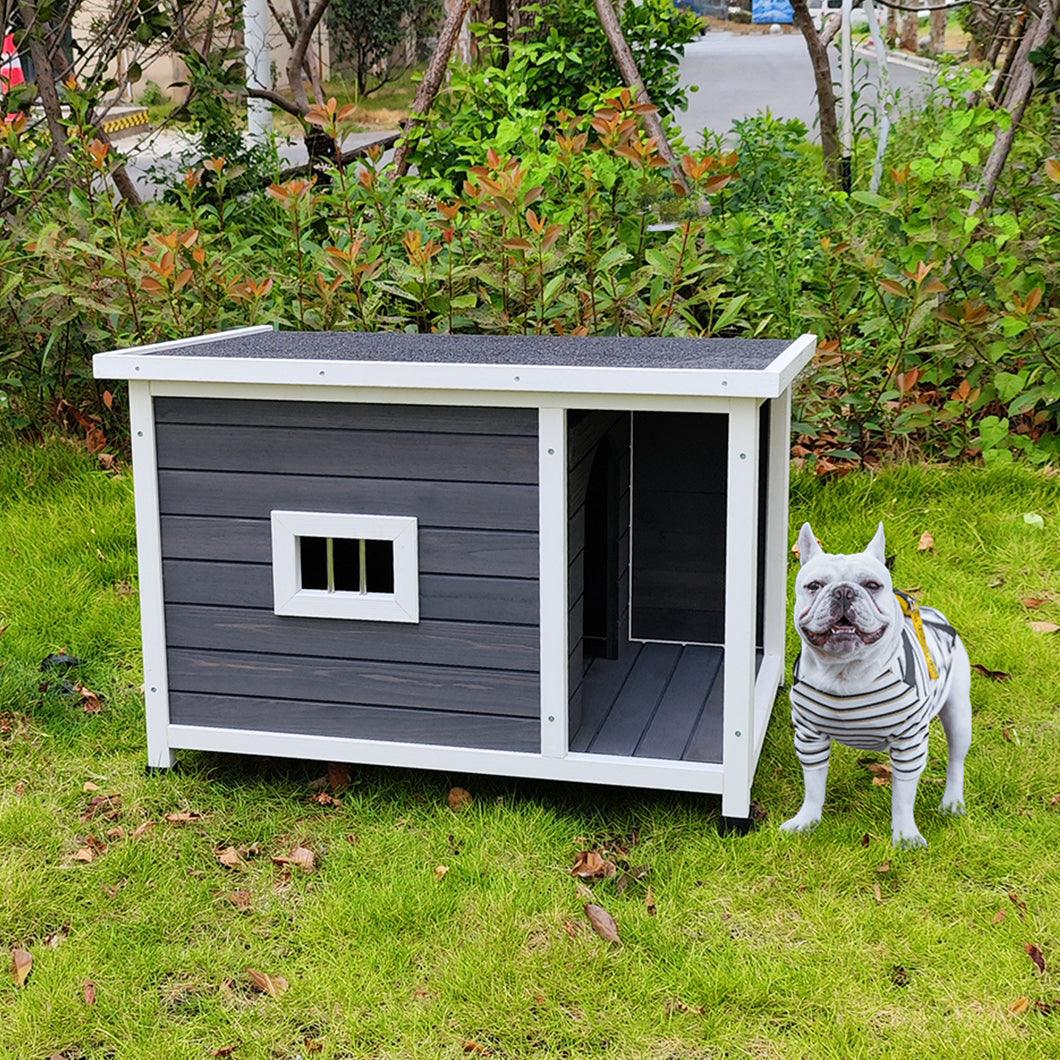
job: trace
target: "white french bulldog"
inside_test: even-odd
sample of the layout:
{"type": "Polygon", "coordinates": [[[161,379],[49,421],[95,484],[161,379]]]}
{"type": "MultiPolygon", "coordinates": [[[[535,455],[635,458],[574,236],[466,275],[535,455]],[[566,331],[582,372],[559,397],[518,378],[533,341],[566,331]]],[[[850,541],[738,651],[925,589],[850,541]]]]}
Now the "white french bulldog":
{"type": "Polygon", "coordinates": [[[802,526],[798,540],[801,567],[796,580],[795,625],[804,646],[793,675],[791,695],[796,751],[803,768],[805,793],[800,811],[780,827],[787,832],[812,829],[821,820],[832,740],[861,749],[889,751],[892,767],[892,842],[897,846],[926,846],[913,816],[918,781],[926,763],[929,723],[938,714],[948,741],[948,766],[941,810],[952,813],[963,813],[964,762],[971,742],[970,662],[961,640],[938,611],[921,607],[924,641],[919,638],[912,618],[904,613],[885,563],[885,537],[882,522],[865,552],[849,555],[825,553],[807,523],[802,526]]]}

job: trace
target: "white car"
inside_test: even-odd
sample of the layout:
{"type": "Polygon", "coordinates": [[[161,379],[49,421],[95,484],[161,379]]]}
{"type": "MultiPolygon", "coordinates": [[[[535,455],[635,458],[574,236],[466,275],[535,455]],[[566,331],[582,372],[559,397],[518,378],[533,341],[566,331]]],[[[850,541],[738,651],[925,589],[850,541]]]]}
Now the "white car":
{"type": "MultiPolygon", "coordinates": [[[[841,13],[842,0],[813,0],[809,5],[809,12],[818,26],[823,25],[831,15],[841,13]]],[[[853,0],[852,6],[851,19],[852,24],[866,24],[868,19],[860,0],[853,0]]],[[[878,16],[882,20],[885,16],[881,11],[878,16]]]]}

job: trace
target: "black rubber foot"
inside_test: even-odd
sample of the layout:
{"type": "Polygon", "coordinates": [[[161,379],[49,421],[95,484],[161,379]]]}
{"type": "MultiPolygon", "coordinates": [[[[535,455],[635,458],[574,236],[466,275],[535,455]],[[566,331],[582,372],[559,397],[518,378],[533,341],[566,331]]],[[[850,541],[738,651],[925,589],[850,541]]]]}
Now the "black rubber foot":
{"type": "Polygon", "coordinates": [[[719,833],[723,836],[728,836],[732,835],[745,836],[753,829],[755,822],[753,817],[735,817],[721,816],[719,824],[719,833]]]}

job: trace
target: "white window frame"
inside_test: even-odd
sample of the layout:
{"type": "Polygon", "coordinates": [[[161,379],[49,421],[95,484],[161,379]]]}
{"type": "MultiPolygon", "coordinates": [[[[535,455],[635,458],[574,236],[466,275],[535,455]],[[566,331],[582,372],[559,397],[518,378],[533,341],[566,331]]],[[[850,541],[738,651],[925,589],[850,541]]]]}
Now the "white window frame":
{"type": "Polygon", "coordinates": [[[271,512],[274,611],[276,615],[406,623],[419,623],[418,521],[417,517],[327,513],[279,510],[271,512]],[[383,540],[393,542],[394,591],[390,593],[335,591],[302,588],[298,539],[302,537],[383,540]]]}

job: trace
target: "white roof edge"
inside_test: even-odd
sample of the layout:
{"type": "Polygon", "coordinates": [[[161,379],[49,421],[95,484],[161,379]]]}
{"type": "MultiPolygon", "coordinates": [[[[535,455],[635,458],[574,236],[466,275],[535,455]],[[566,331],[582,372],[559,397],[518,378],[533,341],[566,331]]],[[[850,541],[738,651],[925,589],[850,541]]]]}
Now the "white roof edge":
{"type": "Polygon", "coordinates": [[[816,336],[807,333],[794,340],[764,369],[710,369],[513,364],[481,364],[461,362],[352,361],[280,358],[194,356],[186,354],[166,356],[164,352],[238,336],[274,330],[267,324],[97,354],[93,359],[94,374],[99,378],[175,382],[339,386],[365,388],[483,390],[526,392],[645,395],[738,398],[774,398],[781,394],[812,357],[816,347],[816,336]]]}

